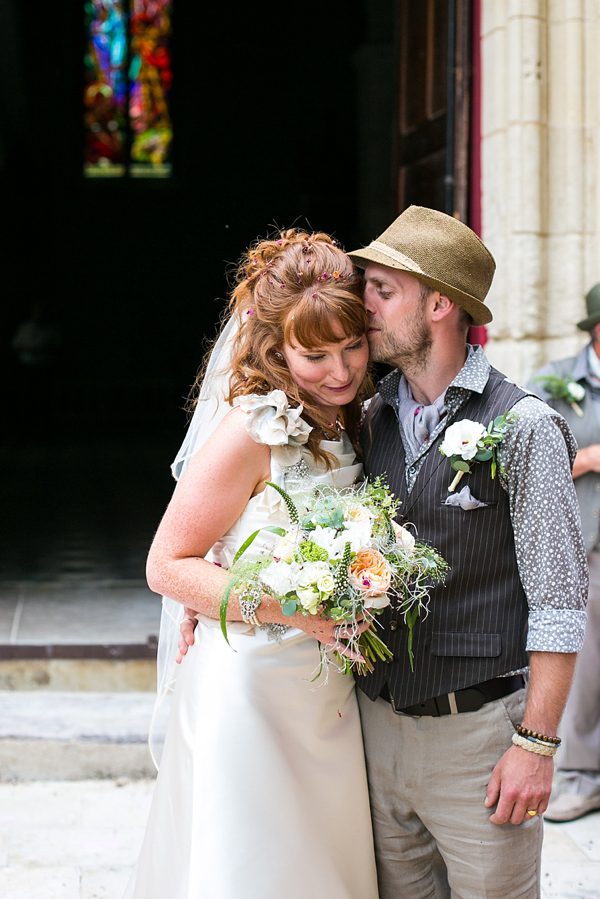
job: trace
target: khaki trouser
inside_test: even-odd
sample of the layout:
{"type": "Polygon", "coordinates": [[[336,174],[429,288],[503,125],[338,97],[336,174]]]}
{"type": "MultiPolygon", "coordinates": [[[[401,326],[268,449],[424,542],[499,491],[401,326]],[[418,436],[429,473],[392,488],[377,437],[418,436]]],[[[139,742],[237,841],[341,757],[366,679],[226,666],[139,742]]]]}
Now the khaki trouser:
{"type": "Polygon", "coordinates": [[[511,743],[515,723],[522,722],[525,689],[486,704],[479,711],[439,717],[413,717],[395,714],[385,700],[372,701],[358,691],[370,788],[380,899],[535,899],[539,898],[542,833],[542,820],[537,816],[516,827],[510,824],[499,826],[488,821],[493,811],[484,806],[487,785],[494,767],[511,743]],[[438,849],[443,861],[440,873],[438,849]]]}

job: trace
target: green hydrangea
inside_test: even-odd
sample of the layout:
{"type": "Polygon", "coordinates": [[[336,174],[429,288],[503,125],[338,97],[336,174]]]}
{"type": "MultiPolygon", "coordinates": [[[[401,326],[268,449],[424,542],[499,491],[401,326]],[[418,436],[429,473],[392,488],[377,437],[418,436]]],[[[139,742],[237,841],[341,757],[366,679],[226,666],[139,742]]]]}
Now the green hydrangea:
{"type": "Polygon", "coordinates": [[[319,561],[328,561],[328,554],[326,550],[308,539],[300,543],[299,548],[302,558],[306,561],[310,561],[314,562],[319,561]]]}

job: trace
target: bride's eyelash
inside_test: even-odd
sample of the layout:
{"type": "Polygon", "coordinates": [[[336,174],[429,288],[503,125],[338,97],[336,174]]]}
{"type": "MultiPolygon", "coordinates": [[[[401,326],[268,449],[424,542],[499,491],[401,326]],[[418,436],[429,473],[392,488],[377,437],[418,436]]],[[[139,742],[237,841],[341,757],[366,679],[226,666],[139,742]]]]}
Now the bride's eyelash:
{"type": "MultiPolygon", "coordinates": [[[[353,350],[362,348],[365,339],[361,337],[360,339],[346,348],[348,350],[353,350]]],[[[305,358],[309,361],[318,361],[322,359],[324,355],[307,355],[305,358]]]]}

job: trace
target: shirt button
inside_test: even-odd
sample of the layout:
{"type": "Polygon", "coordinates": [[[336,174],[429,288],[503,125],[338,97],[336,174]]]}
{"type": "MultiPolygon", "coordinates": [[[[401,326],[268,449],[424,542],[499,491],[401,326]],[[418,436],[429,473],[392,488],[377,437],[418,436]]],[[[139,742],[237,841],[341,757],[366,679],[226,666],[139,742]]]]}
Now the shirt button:
{"type": "Polygon", "coordinates": [[[389,624],[390,630],[395,632],[398,628],[398,622],[395,620],[391,620],[389,624]]]}
{"type": "Polygon", "coordinates": [[[596,509],[594,509],[592,513],[592,516],[596,518],[600,517],[600,510],[596,509]]]}
{"type": "Polygon", "coordinates": [[[600,482],[598,483],[596,483],[595,488],[596,491],[599,492],[600,492],[600,482]]]}

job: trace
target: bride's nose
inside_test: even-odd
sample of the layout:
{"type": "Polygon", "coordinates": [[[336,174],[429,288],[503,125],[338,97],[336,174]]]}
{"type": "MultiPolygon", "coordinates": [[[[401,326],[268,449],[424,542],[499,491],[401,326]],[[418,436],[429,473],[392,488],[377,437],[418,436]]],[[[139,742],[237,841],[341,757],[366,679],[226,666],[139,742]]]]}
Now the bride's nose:
{"type": "Polygon", "coordinates": [[[350,380],[349,373],[349,367],[342,354],[341,353],[332,360],[331,374],[338,383],[345,384],[350,380]]]}

